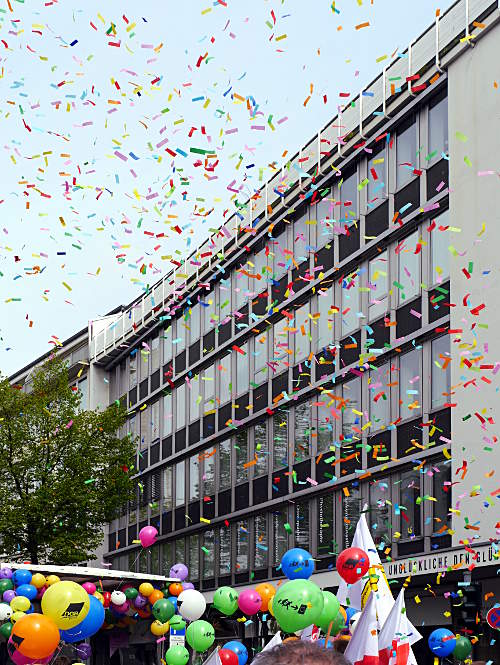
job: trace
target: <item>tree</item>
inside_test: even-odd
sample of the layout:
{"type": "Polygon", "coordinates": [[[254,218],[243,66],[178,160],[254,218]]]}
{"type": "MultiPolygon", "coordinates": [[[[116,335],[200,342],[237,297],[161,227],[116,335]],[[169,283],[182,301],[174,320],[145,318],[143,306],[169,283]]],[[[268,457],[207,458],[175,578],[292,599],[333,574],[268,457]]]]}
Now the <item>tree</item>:
{"type": "Polygon", "coordinates": [[[80,394],[70,387],[66,362],[54,355],[34,372],[31,392],[23,392],[19,386],[12,386],[6,378],[0,379],[0,551],[12,558],[30,561],[34,564],[47,562],[64,565],[95,558],[92,552],[102,541],[104,524],[114,518],[119,508],[131,498],[134,484],[130,475],[136,442],[128,436],[120,437],[118,431],[126,420],[125,410],[118,403],[102,411],[80,411],[80,394]]]}

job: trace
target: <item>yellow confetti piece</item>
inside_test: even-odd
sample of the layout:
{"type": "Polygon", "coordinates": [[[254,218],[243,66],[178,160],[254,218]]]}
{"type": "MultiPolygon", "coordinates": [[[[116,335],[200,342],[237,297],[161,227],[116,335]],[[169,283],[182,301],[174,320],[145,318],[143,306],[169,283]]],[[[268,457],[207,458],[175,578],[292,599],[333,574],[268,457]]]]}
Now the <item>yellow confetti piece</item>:
{"type": "Polygon", "coordinates": [[[72,291],[72,287],[70,287],[67,283],[63,281],[62,283],[65,288],[69,291],[72,291]]]}

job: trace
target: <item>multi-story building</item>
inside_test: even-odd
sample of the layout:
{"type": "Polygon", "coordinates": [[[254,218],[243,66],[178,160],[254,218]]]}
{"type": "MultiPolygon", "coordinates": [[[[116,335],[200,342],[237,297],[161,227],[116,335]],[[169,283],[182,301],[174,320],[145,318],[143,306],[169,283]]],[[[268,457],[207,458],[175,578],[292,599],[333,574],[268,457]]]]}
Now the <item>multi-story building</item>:
{"type": "MultiPolygon", "coordinates": [[[[494,174],[499,172],[498,94],[493,67],[500,55],[499,3],[488,0],[458,0],[352,101],[260,189],[208,241],[131,306],[89,326],[90,404],[122,401],[129,408],[128,432],[138,436],[138,497],[109,525],[105,557],[118,569],[138,565],[143,572],[166,572],[177,559],[188,563],[191,580],[208,594],[220,585],[243,585],[280,577],[279,560],[290,546],[304,547],[314,554],[319,584],[336,586],[335,553],[350,544],[356,520],[367,503],[370,527],[395,589],[411,574],[407,605],[418,626],[460,624],[476,630],[475,614],[489,592],[500,593],[494,568],[497,516],[494,471],[498,458],[493,418],[497,349],[495,300],[500,286],[487,276],[496,266],[500,194],[494,174]],[[138,559],[137,532],[151,522],[161,534],[148,555],[138,559]],[[464,542],[479,553],[477,561],[464,548],[464,542]]],[[[484,627],[480,654],[488,654],[488,627],[484,627]]]]}

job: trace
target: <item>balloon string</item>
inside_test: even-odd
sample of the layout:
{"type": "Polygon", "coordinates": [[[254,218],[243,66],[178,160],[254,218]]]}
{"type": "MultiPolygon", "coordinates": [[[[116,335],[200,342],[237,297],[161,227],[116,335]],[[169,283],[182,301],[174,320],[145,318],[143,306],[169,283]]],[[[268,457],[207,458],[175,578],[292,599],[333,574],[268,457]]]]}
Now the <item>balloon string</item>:
{"type": "Polygon", "coordinates": [[[331,633],[333,626],[333,620],[332,620],[329,625],[327,635],[325,641],[325,649],[328,649],[328,644],[330,639],[331,633]]]}

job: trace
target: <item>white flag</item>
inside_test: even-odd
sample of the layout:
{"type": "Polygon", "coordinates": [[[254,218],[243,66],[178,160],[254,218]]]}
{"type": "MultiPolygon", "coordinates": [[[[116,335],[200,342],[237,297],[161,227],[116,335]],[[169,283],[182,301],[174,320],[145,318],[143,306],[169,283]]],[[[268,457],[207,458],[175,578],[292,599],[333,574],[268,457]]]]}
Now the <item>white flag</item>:
{"type": "Polygon", "coordinates": [[[382,628],[394,604],[394,600],[377,550],[366,521],[365,515],[363,512],[358,521],[352,543],[352,547],[357,547],[363,550],[368,554],[370,567],[367,576],[353,584],[349,585],[342,579],[337,594],[337,598],[342,605],[353,607],[359,611],[363,609],[373,591],[376,597],[376,610],[378,618],[378,628],[382,628]]]}
{"type": "Polygon", "coordinates": [[[379,651],[380,665],[409,665],[416,662],[415,658],[411,649],[411,645],[423,638],[407,617],[404,598],[404,587],[400,592],[397,599],[390,612],[379,635],[379,651]]]}
{"type": "Polygon", "coordinates": [[[212,653],[206,661],[204,661],[203,665],[221,665],[220,657],[219,657],[218,653],[218,649],[212,653]]]}
{"type": "Polygon", "coordinates": [[[282,643],[282,640],[280,631],[278,631],[273,637],[270,641],[262,650],[262,651],[266,651],[271,649],[276,646],[277,646],[282,643]]]}
{"type": "Polygon", "coordinates": [[[313,624],[301,631],[300,639],[303,641],[317,641],[319,636],[319,628],[313,624]]]}
{"type": "Polygon", "coordinates": [[[353,665],[379,665],[378,625],[376,611],[375,598],[374,594],[370,594],[361,616],[356,624],[356,628],[350,640],[344,655],[347,661],[353,665]]]}

